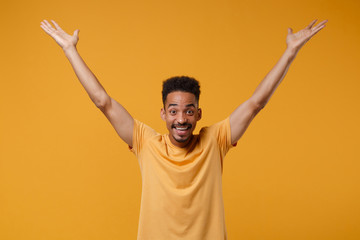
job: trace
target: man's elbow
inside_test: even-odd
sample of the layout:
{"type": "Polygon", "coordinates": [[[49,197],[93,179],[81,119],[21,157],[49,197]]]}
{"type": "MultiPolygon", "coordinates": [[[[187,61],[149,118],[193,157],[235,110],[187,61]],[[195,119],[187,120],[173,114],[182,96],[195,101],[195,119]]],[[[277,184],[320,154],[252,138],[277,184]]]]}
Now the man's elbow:
{"type": "Polygon", "coordinates": [[[266,103],[264,103],[256,101],[251,101],[252,105],[251,103],[253,111],[255,114],[256,115],[261,110],[265,107],[266,103]]]}
{"type": "Polygon", "coordinates": [[[102,95],[97,96],[93,101],[97,108],[100,108],[98,109],[103,110],[107,108],[111,103],[111,98],[110,96],[106,94],[102,94],[102,95]]]}

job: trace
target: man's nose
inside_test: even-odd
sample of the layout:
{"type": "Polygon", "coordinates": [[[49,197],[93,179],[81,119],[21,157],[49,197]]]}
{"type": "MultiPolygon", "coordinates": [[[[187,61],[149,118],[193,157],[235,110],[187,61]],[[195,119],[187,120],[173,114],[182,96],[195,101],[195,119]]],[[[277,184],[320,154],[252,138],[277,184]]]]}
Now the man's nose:
{"type": "Polygon", "coordinates": [[[178,123],[183,124],[187,122],[187,119],[185,115],[183,114],[179,114],[178,121],[178,123]]]}

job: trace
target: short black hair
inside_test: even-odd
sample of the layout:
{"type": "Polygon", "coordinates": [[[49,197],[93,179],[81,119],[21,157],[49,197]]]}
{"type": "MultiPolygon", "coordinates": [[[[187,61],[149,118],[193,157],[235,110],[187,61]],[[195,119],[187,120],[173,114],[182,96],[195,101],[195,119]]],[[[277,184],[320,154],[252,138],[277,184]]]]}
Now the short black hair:
{"type": "Polygon", "coordinates": [[[168,94],[175,91],[179,91],[188,92],[194,94],[197,102],[199,102],[200,91],[200,87],[199,82],[195,79],[191,77],[185,76],[175,76],[163,81],[162,100],[165,107],[165,102],[168,94]]]}

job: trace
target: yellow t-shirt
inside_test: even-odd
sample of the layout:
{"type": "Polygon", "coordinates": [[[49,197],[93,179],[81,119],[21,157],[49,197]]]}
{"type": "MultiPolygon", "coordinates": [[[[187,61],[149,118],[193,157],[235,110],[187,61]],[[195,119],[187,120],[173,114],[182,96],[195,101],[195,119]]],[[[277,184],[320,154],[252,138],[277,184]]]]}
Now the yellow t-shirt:
{"type": "Polygon", "coordinates": [[[137,240],[227,240],[227,233],[225,223],[224,208],[222,192],[222,176],[224,156],[231,147],[231,135],[229,118],[210,126],[202,128],[198,135],[194,135],[191,141],[186,148],[180,148],[173,145],[170,140],[168,134],[161,135],[145,124],[135,119],[134,123],[132,152],[137,156],[140,167],[142,179],[142,191],[137,240]]]}

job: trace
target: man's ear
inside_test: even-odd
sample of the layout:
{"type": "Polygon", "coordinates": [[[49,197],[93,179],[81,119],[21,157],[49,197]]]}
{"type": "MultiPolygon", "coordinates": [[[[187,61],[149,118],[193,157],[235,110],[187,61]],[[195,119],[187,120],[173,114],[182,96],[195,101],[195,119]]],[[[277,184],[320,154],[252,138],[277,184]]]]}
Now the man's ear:
{"type": "Polygon", "coordinates": [[[198,117],[197,121],[199,121],[202,117],[202,109],[200,108],[198,108],[197,112],[198,110],[198,117]]]}
{"type": "Polygon", "coordinates": [[[163,121],[164,120],[165,122],[165,112],[164,108],[161,108],[160,115],[163,121]]]}

